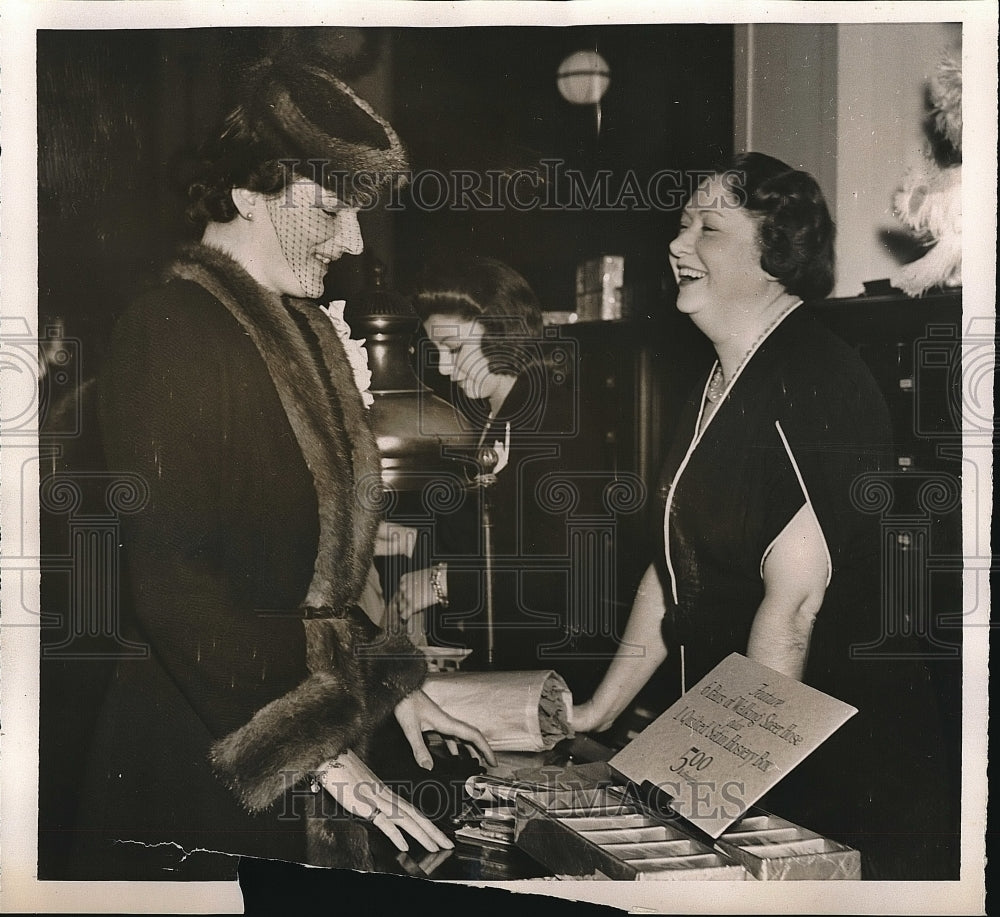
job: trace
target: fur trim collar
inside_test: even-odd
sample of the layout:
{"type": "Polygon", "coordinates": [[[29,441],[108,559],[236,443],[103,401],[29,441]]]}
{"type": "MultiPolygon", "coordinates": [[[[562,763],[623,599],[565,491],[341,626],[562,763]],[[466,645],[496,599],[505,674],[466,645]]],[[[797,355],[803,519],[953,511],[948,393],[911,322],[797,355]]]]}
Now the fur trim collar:
{"type": "Polygon", "coordinates": [[[320,535],[312,580],[303,604],[308,608],[343,608],[359,598],[373,557],[381,483],[380,454],[343,347],[329,321],[313,301],[282,297],[261,287],[235,260],[215,249],[198,244],[184,247],[167,272],[168,277],[195,281],[218,299],[243,326],[263,358],[315,483],[319,507],[320,535]]]}

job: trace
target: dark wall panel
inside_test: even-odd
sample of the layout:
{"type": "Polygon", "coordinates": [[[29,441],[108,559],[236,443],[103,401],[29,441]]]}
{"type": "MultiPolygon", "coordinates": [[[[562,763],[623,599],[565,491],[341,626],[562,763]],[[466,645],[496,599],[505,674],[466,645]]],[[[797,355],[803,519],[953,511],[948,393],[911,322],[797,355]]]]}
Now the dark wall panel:
{"type": "MultiPolygon", "coordinates": [[[[635,25],[579,28],[481,28],[400,30],[393,35],[394,123],[411,150],[414,170],[531,170],[548,156],[592,182],[600,169],[609,172],[607,203],[617,200],[630,172],[644,190],[658,170],[704,168],[732,152],[732,26],[635,25]],[[608,62],[612,81],[602,102],[599,133],[593,106],[573,106],[560,96],[555,80],[559,64],[569,53],[595,48],[608,62]]],[[[666,244],[676,225],[677,213],[654,205],[649,211],[626,199],[622,208],[565,206],[569,196],[561,194],[552,210],[541,207],[524,212],[505,205],[499,212],[411,206],[397,220],[397,266],[403,279],[431,253],[465,248],[506,258],[528,276],[548,308],[571,308],[576,265],[582,258],[601,253],[625,254],[630,260],[630,282],[639,290],[643,307],[655,300],[666,265],[666,244]]],[[[411,203],[435,204],[435,183],[428,182],[411,196],[411,203]]]]}

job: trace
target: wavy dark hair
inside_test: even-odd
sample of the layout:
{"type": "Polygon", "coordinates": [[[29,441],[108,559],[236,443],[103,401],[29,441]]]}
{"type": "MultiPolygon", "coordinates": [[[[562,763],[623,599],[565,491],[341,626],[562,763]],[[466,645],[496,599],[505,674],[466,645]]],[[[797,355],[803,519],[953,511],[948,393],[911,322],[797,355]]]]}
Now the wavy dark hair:
{"type": "Polygon", "coordinates": [[[490,372],[518,375],[528,369],[540,367],[544,362],[538,342],[542,336],[543,322],[541,308],[536,295],[526,279],[509,265],[497,259],[480,256],[470,256],[428,266],[419,275],[412,286],[411,295],[414,310],[423,322],[433,315],[455,316],[466,321],[477,320],[484,330],[480,345],[490,372]]]}
{"type": "Polygon", "coordinates": [[[762,268],[780,282],[790,292],[808,301],[825,298],[833,288],[835,260],[834,251],[835,227],[819,184],[808,172],[795,169],[775,158],[762,153],[748,152],[737,156],[729,163],[715,170],[715,174],[723,178],[725,187],[737,197],[742,207],[757,218],[762,268]]]}
{"type": "Polygon", "coordinates": [[[195,224],[232,221],[237,212],[231,196],[232,189],[241,188],[269,195],[279,193],[292,181],[303,178],[325,185],[342,200],[364,207],[386,183],[406,181],[407,153],[391,126],[354,93],[349,86],[318,63],[284,54],[257,62],[246,72],[238,101],[192,158],[181,162],[179,180],[186,189],[189,202],[186,215],[195,224]]]}
{"type": "Polygon", "coordinates": [[[294,177],[277,159],[253,155],[252,131],[241,107],[229,114],[218,137],[214,137],[200,147],[196,156],[182,163],[180,181],[185,187],[188,203],[185,211],[188,221],[202,228],[209,222],[228,223],[236,217],[237,209],[231,195],[233,188],[241,188],[271,196],[282,191],[294,177]]]}

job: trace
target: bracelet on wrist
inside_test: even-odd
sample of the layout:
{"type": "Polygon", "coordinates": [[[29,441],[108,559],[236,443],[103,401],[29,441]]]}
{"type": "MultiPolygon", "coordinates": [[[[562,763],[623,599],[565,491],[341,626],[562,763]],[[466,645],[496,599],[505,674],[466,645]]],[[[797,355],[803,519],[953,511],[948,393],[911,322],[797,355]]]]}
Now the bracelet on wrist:
{"type": "Polygon", "coordinates": [[[446,566],[443,562],[432,566],[431,571],[431,587],[438,605],[442,607],[448,607],[449,602],[446,585],[446,566]]]}
{"type": "Polygon", "coordinates": [[[326,762],[323,768],[309,774],[309,788],[312,793],[318,793],[322,786],[322,781],[330,769],[342,768],[344,765],[340,762],[339,756],[326,762]]]}

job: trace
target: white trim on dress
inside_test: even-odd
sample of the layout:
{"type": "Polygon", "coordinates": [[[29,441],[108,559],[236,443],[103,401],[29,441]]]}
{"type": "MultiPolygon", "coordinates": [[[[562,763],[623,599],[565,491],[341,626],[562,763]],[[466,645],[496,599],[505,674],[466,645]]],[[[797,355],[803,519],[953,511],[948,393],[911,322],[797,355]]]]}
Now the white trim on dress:
{"type": "MultiPolygon", "coordinates": [[[[793,453],[779,421],[775,420],[775,425],[787,455],[791,463],[808,509],[822,540],[827,564],[826,586],[829,587],[832,577],[833,570],[831,553],[821,525],[816,514],[802,475],[793,453]]],[[[764,565],[768,556],[775,544],[797,513],[796,511],[783,529],[767,547],[764,552],[760,562],[759,573],[762,579],[764,565]]]]}
{"type": "Polygon", "coordinates": [[[701,423],[707,398],[707,390],[714,373],[714,367],[720,362],[716,360],[703,391],[700,407],[695,425],[695,433],[671,483],[666,500],[664,519],[664,550],[666,564],[671,584],[671,594],[675,605],[678,604],[677,582],[670,554],[669,516],[674,493],[678,483],[695,449],[725,401],[736,382],[759,348],[767,339],[797,308],[803,304],[803,300],[799,300],[785,312],[781,319],[768,328],[744,359],[720,396],[717,408],[707,420],[703,429],[701,423]]]}

